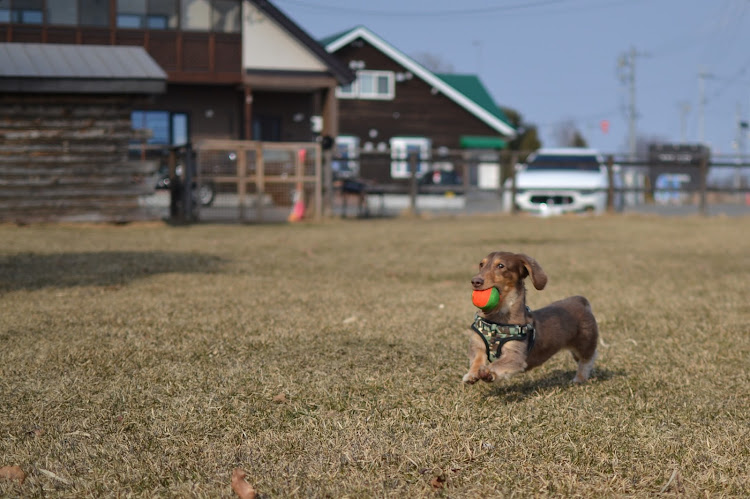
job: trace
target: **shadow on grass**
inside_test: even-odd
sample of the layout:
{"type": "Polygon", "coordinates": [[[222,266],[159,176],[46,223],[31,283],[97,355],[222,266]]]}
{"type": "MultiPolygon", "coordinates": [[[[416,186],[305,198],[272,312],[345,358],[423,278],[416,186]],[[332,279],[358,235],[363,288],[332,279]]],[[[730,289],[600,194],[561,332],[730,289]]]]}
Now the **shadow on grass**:
{"type": "Polygon", "coordinates": [[[223,262],[223,259],[210,255],[187,253],[152,251],[115,251],[113,252],[91,252],[46,254],[26,253],[0,257],[0,293],[21,290],[37,290],[50,287],[101,286],[123,285],[134,280],[154,275],[173,272],[182,273],[216,273],[223,262]]]}
{"type": "MultiPolygon", "coordinates": [[[[564,390],[580,386],[571,382],[575,375],[575,370],[564,370],[558,369],[550,372],[541,379],[528,380],[524,381],[518,380],[523,374],[494,388],[486,394],[486,398],[502,398],[504,402],[520,402],[531,396],[543,391],[556,388],[564,390]]],[[[612,370],[604,368],[595,368],[587,384],[595,384],[626,375],[625,370],[612,370]]]]}

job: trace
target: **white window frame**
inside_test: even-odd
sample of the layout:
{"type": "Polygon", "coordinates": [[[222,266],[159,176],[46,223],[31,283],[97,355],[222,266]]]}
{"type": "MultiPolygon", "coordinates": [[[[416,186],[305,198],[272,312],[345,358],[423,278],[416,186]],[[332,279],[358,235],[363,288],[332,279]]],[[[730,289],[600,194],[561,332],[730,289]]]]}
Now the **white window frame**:
{"type": "Polygon", "coordinates": [[[345,163],[348,170],[354,175],[358,175],[359,169],[359,163],[360,141],[359,137],[342,135],[337,137],[335,142],[337,153],[338,151],[337,157],[343,150],[346,153],[345,158],[335,160],[341,163],[345,163]]]}
{"type": "Polygon", "coordinates": [[[336,97],[344,99],[353,99],[357,98],[357,81],[355,80],[346,86],[341,86],[337,87],[336,92],[336,97]]]}
{"type": "Polygon", "coordinates": [[[394,137],[390,139],[391,157],[391,177],[397,179],[410,178],[408,155],[410,150],[418,149],[420,159],[417,170],[417,177],[422,176],[429,168],[429,162],[431,155],[431,139],[424,137],[394,137]]]}
{"type": "Polygon", "coordinates": [[[336,93],[339,98],[347,99],[381,100],[393,100],[395,97],[395,73],[391,71],[359,70],[357,73],[357,78],[348,87],[338,87],[336,93]],[[373,82],[373,91],[367,91],[363,90],[362,80],[365,78],[372,78],[373,82]],[[380,92],[378,88],[378,80],[381,78],[386,78],[386,85],[387,87],[385,92],[380,92]]]}

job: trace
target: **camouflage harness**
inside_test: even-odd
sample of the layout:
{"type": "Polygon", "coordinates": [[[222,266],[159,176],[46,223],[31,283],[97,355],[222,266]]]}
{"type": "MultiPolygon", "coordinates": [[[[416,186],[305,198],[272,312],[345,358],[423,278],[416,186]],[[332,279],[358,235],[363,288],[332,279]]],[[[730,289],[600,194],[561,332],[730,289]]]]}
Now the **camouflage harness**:
{"type": "MultiPolygon", "coordinates": [[[[481,318],[478,313],[470,328],[474,331],[481,337],[485,344],[487,357],[490,363],[501,357],[501,349],[504,344],[509,341],[524,341],[528,338],[527,352],[532,350],[535,339],[535,333],[533,322],[522,325],[501,324],[490,322],[481,318]]],[[[530,309],[526,306],[526,311],[530,316],[531,312],[530,309]]]]}

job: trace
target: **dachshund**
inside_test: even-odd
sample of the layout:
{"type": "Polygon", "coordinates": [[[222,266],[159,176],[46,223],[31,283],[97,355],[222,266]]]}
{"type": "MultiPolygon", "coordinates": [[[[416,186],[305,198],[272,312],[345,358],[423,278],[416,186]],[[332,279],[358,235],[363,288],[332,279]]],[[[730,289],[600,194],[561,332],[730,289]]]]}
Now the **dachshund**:
{"type": "Polygon", "coordinates": [[[494,294],[494,299],[487,304],[474,302],[480,309],[469,331],[470,337],[469,351],[470,367],[462,381],[471,385],[479,380],[494,382],[537,367],[561,350],[570,350],[578,366],[573,382],[582,384],[589,378],[597,354],[598,326],[588,300],[582,296],[572,296],[552,303],[542,308],[532,311],[526,306],[525,278],[529,277],[536,290],[541,290],[547,285],[547,275],[536,260],[524,254],[500,251],[490,253],[479,263],[479,271],[471,280],[474,296],[494,294]]]}

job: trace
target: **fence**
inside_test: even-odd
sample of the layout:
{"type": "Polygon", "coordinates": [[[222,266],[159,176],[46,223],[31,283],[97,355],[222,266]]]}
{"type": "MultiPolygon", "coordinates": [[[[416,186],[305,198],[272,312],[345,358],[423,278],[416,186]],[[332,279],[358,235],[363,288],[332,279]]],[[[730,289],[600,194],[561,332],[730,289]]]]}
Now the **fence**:
{"type": "MultiPolygon", "coordinates": [[[[355,157],[326,154],[317,143],[271,143],[229,140],[206,140],[198,143],[193,151],[188,147],[165,149],[135,148],[132,152],[141,159],[161,158],[162,168],[155,183],[161,185],[154,195],[145,197],[144,203],[159,211],[160,217],[179,222],[282,222],[300,218],[317,219],[323,216],[393,216],[405,213],[517,213],[516,165],[526,154],[509,151],[434,151],[394,158],[389,151],[367,151],[355,157]],[[326,178],[326,169],[333,177],[326,178]]],[[[618,155],[605,155],[608,180],[606,187],[589,190],[601,193],[609,211],[664,214],[713,213],[750,214],[750,158],[724,156],[678,168],[645,160],[629,161],[618,155]]],[[[565,188],[548,187],[545,191],[550,200],[564,198],[565,188]]]]}
{"type": "MultiPolygon", "coordinates": [[[[399,212],[444,211],[459,213],[480,212],[518,212],[516,202],[518,192],[516,178],[518,159],[527,157],[527,153],[510,151],[474,153],[442,150],[421,156],[413,154],[408,157],[406,171],[402,166],[403,158],[393,158],[388,151],[367,152],[354,157],[333,157],[334,170],[342,179],[343,189],[367,198],[358,200],[358,215],[379,214],[394,214],[399,212]],[[434,199],[436,194],[448,197],[440,202],[434,199]]],[[[717,156],[687,165],[660,163],[645,158],[629,161],[621,155],[604,155],[608,181],[601,187],[586,190],[601,193],[607,211],[641,212],[669,214],[711,213],[750,214],[750,158],[738,156],[717,156]]],[[[570,188],[550,186],[543,188],[552,202],[570,188]]],[[[345,203],[337,211],[343,216],[350,216],[345,203]]]]}
{"type": "Polygon", "coordinates": [[[302,218],[315,219],[322,217],[322,159],[320,146],[316,143],[278,143],[231,140],[203,140],[196,145],[197,181],[200,186],[212,186],[215,194],[212,203],[201,206],[199,218],[204,221],[277,222],[302,218]]]}
{"type": "Polygon", "coordinates": [[[322,214],[322,160],[320,146],[316,143],[277,143],[231,140],[204,140],[197,143],[194,148],[190,145],[170,148],[134,146],[130,154],[160,159],[161,165],[157,178],[153,182],[157,192],[143,200],[143,204],[150,207],[156,215],[177,222],[278,222],[301,219],[319,219],[322,214]]]}

